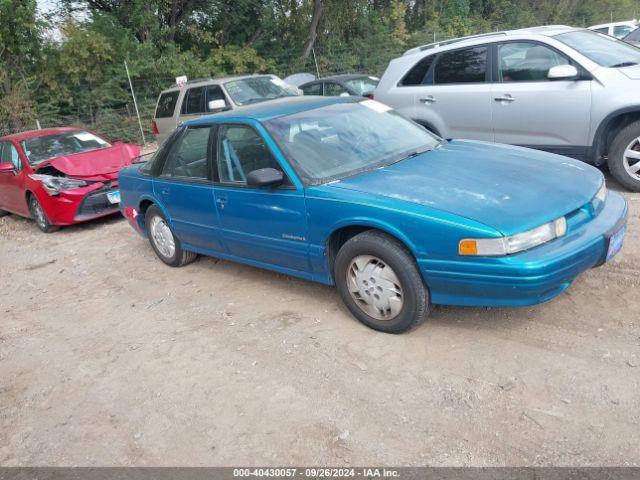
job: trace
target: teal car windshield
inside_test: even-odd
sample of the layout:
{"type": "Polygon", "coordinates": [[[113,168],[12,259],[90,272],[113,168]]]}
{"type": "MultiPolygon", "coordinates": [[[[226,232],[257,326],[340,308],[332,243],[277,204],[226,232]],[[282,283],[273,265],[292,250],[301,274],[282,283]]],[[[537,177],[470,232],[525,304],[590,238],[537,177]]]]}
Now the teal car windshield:
{"type": "Polygon", "coordinates": [[[267,129],[301,176],[310,184],[320,184],[346,177],[368,170],[391,164],[403,159],[434,148],[441,143],[439,139],[416,124],[407,120],[381,103],[367,100],[357,103],[339,103],[273,119],[266,122],[267,129]]]}

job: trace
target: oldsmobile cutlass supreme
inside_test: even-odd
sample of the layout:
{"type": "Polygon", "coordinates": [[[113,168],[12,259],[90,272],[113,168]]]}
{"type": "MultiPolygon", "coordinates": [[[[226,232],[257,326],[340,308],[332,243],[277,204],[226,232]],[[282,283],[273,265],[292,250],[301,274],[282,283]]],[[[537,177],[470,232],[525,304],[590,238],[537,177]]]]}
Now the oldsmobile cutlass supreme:
{"type": "Polygon", "coordinates": [[[400,333],[425,320],[431,304],[491,306],[535,305],[559,295],[581,272],[609,261],[621,248],[626,226],[627,204],[620,194],[607,191],[602,173],[587,164],[564,157],[522,148],[478,142],[440,139],[379,102],[345,97],[324,98],[307,96],[277,100],[187,122],[175,131],[149,162],[124,169],[120,174],[121,210],[135,229],[146,237],[161,260],[169,266],[183,266],[203,254],[265,268],[330,285],[335,284],[347,308],[365,325],[386,332],[400,333]]]}

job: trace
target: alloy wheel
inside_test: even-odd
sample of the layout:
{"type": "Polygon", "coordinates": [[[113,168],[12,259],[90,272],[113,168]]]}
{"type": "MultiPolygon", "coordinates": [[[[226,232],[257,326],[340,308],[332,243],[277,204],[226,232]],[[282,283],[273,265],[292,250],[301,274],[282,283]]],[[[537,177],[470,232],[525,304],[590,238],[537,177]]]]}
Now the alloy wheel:
{"type": "Polygon", "coordinates": [[[630,176],[636,180],[640,180],[640,136],[631,142],[627,147],[624,152],[623,164],[626,171],[630,176]]]}

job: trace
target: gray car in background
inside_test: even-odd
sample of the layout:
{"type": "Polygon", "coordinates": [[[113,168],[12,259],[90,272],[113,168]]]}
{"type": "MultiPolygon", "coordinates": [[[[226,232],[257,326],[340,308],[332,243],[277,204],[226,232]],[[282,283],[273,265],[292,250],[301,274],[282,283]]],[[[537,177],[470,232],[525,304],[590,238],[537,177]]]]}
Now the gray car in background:
{"type": "Polygon", "coordinates": [[[247,75],[240,76],[191,80],[181,87],[176,84],[161,92],[159,96],[153,121],[153,129],[159,145],[176,129],[181,122],[201,116],[234,109],[241,106],[298,94],[297,89],[286,84],[276,75],[247,75]]]}
{"type": "Polygon", "coordinates": [[[316,79],[298,86],[304,95],[333,96],[365,96],[373,92],[378,85],[379,79],[372,76],[360,74],[342,74],[316,79]]]}
{"type": "Polygon", "coordinates": [[[391,61],[374,93],[375,99],[388,105],[444,138],[465,138],[525,146],[582,159],[596,165],[607,164],[617,180],[630,190],[640,191],[640,50],[614,38],[588,30],[561,26],[547,26],[462,38],[418,47],[391,61]]]}

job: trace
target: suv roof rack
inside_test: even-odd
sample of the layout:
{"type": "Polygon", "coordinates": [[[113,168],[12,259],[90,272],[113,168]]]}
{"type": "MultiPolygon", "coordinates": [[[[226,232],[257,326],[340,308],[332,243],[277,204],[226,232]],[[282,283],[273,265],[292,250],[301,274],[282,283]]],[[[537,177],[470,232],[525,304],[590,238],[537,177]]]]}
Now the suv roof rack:
{"type": "Polygon", "coordinates": [[[495,36],[500,35],[507,35],[507,31],[497,31],[499,32],[494,32],[474,35],[462,37],[455,38],[439,42],[435,42],[424,45],[407,50],[403,55],[404,56],[423,51],[460,42],[467,40],[479,38],[495,36]]]}

